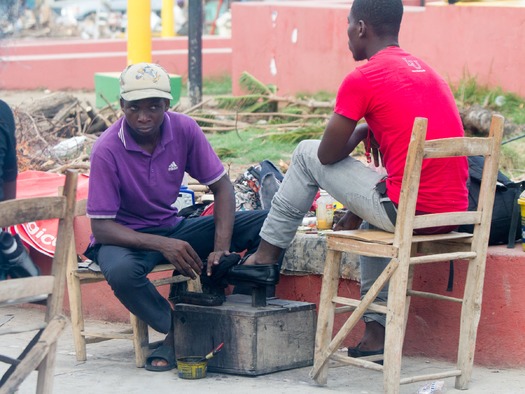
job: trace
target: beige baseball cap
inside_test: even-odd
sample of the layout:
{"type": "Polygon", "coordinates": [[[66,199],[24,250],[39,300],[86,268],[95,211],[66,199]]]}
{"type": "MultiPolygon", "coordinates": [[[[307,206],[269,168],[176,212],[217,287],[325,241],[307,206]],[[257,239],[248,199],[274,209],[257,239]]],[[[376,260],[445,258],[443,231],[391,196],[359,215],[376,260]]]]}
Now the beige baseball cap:
{"type": "Polygon", "coordinates": [[[128,66],[121,74],[120,79],[120,95],[124,100],[129,101],[140,100],[148,98],[164,98],[172,100],[170,78],[166,70],[157,64],[149,63],[139,63],[128,66]]]}

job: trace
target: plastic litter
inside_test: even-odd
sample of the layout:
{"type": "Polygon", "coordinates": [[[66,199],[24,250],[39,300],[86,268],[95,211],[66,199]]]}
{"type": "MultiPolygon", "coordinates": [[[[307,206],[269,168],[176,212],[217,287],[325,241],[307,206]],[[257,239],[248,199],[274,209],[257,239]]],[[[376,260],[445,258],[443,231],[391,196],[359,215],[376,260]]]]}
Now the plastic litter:
{"type": "Polygon", "coordinates": [[[418,389],[417,394],[442,394],[446,392],[446,388],[445,383],[444,381],[434,381],[430,383],[428,383],[418,389]]]}
{"type": "Polygon", "coordinates": [[[86,136],[77,136],[69,139],[65,140],[54,146],[50,148],[50,152],[55,156],[59,158],[66,158],[73,155],[77,154],[83,150],[86,139],[86,136]]]}

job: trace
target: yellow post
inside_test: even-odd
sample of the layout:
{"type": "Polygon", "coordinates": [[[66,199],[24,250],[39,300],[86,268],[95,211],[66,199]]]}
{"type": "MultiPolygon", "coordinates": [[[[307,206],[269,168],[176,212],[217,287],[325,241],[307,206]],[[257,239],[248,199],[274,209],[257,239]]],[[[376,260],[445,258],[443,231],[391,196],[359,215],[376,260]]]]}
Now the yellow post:
{"type": "Polygon", "coordinates": [[[162,24],[162,28],[161,37],[174,37],[174,0],[162,0],[162,7],[161,14],[162,24]]]}
{"type": "Polygon", "coordinates": [[[127,0],[128,10],[127,43],[128,65],[143,62],[151,62],[152,56],[152,45],[150,21],[151,6],[150,1],[145,1],[127,0]]]}

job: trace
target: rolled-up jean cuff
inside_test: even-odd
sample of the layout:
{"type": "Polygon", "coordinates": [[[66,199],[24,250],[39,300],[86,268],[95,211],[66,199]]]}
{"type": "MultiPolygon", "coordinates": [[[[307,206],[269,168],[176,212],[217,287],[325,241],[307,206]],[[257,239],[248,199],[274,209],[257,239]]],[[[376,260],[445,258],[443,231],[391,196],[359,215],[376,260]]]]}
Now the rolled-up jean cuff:
{"type": "Polygon", "coordinates": [[[374,321],[380,324],[384,327],[386,326],[386,316],[385,314],[371,313],[365,313],[363,316],[363,320],[366,324],[367,323],[374,321]]]}

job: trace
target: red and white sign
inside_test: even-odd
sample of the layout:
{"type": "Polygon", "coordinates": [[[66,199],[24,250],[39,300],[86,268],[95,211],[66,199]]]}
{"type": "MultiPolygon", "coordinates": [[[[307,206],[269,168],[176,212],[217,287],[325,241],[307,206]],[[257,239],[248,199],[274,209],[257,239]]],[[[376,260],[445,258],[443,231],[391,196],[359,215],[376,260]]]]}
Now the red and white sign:
{"type": "MultiPolygon", "coordinates": [[[[64,186],[65,176],[60,174],[37,171],[26,171],[19,174],[17,180],[17,199],[50,196],[58,196],[60,188],[64,186]]],[[[9,227],[9,232],[19,234],[23,241],[37,250],[44,254],[53,257],[56,244],[56,236],[58,229],[58,219],[25,223],[9,227]]],[[[89,177],[84,174],[80,174],[78,178],[77,195],[77,200],[87,199],[88,191],[88,183],[89,177]]]]}

